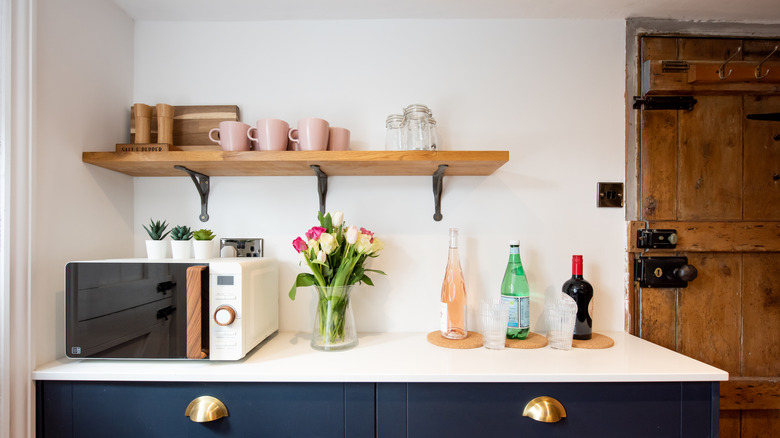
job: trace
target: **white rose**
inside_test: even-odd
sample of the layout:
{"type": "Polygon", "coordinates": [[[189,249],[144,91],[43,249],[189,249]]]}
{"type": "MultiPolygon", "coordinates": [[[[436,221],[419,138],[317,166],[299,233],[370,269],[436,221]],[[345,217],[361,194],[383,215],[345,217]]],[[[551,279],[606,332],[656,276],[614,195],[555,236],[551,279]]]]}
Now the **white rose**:
{"type": "Polygon", "coordinates": [[[356,248],[359,253],[364,254],[369,253],[372,246],[371,239],[373,238],[369,235],[365,234],[360,234],[357,240],[356,248]]]}
{"type": "Polygon", "coordinates": [[[337,242],[335,238],[332,234],[328,233],[323,233],[320,237],[319,242],[320,248],[327,254],[331,254],[336,247],[337,246],[337,242]]]}

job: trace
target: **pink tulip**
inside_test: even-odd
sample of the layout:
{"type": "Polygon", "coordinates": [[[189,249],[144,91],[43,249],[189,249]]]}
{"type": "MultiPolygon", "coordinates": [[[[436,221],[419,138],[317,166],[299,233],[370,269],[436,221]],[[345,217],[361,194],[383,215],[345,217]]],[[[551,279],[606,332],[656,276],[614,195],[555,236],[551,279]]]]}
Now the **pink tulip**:
{"type": "Polygon", "coordinates": [[[346,234],[346,239],[347,243],[352,244],[354,244],[357,240],[359,233],[358,228],[353,225],[348,228],[346,234]]]}
{"type": "Polygon", "coordinates": [[[297,237],[292,243],[295,250],[299,253],[300,253],[305,250],[309,248],[308,247],[306,243],[301,237],[297,237]]]}
{"type": "Polygon", "coordinates": [[[314,240],[318,240],[321,234],[328,230],[324,229],[326,228],[317,226],[313,227],[307,232],[305,234],[308,240],[309,239],[314,240]]]}

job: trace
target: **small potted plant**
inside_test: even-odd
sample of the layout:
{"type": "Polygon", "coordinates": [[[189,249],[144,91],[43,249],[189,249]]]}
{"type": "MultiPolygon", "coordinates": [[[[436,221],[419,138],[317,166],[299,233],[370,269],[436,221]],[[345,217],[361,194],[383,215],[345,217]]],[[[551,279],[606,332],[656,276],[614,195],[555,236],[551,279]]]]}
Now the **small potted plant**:
{"type": "Polygon", "coordinates": [[[189,226],[178,225],[171,230],[171,240],[172,257],[175,259],[188,259],[192,257],[192,245],[191,241],[193,234],[189,226]]]}
{"type": "Polygon", "coordinates": [[[149,227],[142,225],[151,239],[146,240],[147,255],[149,259],[161,259],[165,258],[167,251],[167,243],[162,241],[171,231],[166,232],[168,225],[166,221],[161,222],[150,219],[149,227]]]}
{"type": "Polygon", "coordinates": [[[210,229],[200,229],[192,233],[195,240],[193,241],[194,255],[196,259],[206,259],[214,257],[214,244],[213,240],[215,236],[210,229]]]}

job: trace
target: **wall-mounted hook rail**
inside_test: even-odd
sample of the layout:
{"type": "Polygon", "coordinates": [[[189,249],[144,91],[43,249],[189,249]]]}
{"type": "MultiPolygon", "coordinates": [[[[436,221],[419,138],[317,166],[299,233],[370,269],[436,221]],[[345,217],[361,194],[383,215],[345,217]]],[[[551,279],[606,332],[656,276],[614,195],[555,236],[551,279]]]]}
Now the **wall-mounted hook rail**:
{"type": "Polygon", "coordinates": [[[209,217],[207,212],[208,208],[208,197],[210,189],[210,177],[201,173],[189,169],[183,166],[178,165],[174,165],[174,168],[188,173],[193,181],[200,196],[201,202],[201,212],[198,218],[203,222],[208,221],[209,217]]]}
{"type": "Polygon", "coordinates": [[[449,166],[445,164],[441,164],[443,165],[439,165],[437,171],[435,171],[432,177],[433,181],[433,188],[435,207],[435,212],[432,218],[436,221],[441,221],[443,217],[441,213],[441,198],[443,182],[443,179],[445,171],[449,166]]]}
{"type": "Polygon", "coordinates": [[[763,79],[769,74],[770,70],[771,69],[767,69],[766,73],[762,75],[761,73],[762,65],[777,52],[780,46],[776,45],[771,53],[765,58],[756,66],[754,74],[757,80],[763,79]]]}
{"type": "Polygon", "coordinates": [[[328,175],[322,171],[319,165],[310,165],[310,168],[313,169],[318,181],[319,208],[319,210],[324,216],[326,213],[326,206],[327,184],[328,175]]]}
{"type": "Polygon", "coordinates": [[[733,73],[732,69],[729,69],[728,73],[725,73],[725,68],[727,64],[741,52],[741,47],[738,47],[735,52],[720,65],[717,71],[719,79],[723,80],[729,77],[733,73]]]}

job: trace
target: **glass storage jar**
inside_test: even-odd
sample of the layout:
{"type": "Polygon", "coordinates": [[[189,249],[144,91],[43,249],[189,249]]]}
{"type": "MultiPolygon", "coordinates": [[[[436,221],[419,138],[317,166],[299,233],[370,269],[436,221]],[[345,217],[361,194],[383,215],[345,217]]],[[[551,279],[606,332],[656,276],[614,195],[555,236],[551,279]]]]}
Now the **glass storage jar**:
{"type": "Polygon", "coordinates": [[[413,150],[430,150],[430,126],[428,122],[431,115],[430,111],[426,105],[415,104],[407,106],[404,110],[403,130],[406,141],[406,149],[413,150]]]}
{"type": "Polygon", "coordinates": [[[402,127],[403,116],[399,114],[388,115],[386,122],[386,129],[387,127],[385,145],[386,150],[405,150],[402,127]]]}

